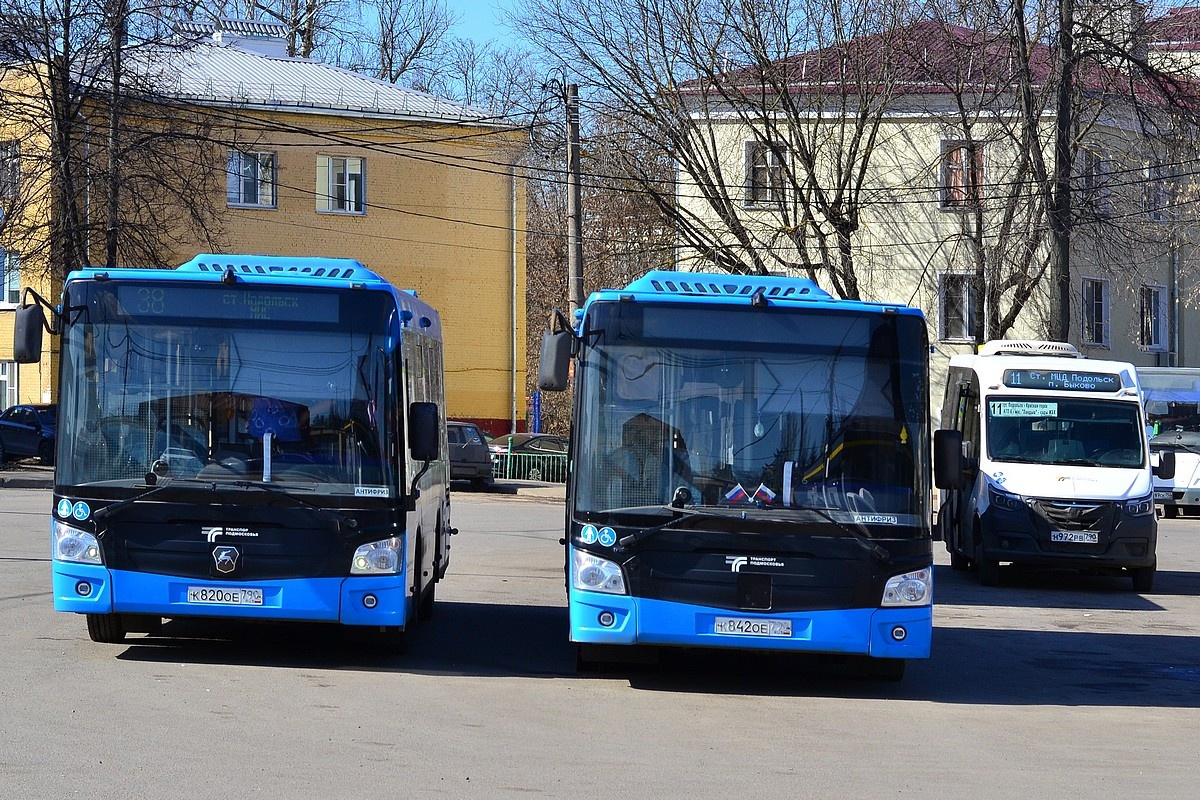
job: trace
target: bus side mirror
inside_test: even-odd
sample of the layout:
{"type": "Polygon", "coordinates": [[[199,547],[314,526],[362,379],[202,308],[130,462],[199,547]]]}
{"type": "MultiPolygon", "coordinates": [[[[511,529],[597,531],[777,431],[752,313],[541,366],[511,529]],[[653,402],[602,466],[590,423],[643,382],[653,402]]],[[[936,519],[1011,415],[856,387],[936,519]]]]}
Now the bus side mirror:
{"type": "Polygon", "coordinates": [[[1158,464],[1152,467],[1152,471],[1153,475],[1164,480],[1169,480],[1174,478],[1176,465],[1175,452],[1167,450],[1157,452],[1158,460],[1158,464]]]}
{"type": "Polygon", "coordinates": [[[440,456],[439,431],[439,411],[436,403],[424,402],[412,402],[409,407],[408,417],[410,454],[415,461],[427,462],[437,460],[440,456]]]}
{"type": "Polygon", "coordinates": [[[571,331],[560,330],[543,332],[539,364],[538,385],[541,390],[550,391],[563,391],[567,387],[574,337],[571,331]]]}
{"type": "Polygon", "coordinates": [[[936,487],[940,489],[953,489],[958,488],[962,481],[964,469],[962,450],[962,436],[960,432],[955,430],[943,429],[934,432],[933,448],[934,466],[934,482],[936,487]]]}
{"type": "Polygon", "coordinates": [[[46,326],[45,314],[41,306],[36,303],[16,307],[14,323],[13,358],[16,363],[37,363],[41,361],[43,331],[46,326]]]}

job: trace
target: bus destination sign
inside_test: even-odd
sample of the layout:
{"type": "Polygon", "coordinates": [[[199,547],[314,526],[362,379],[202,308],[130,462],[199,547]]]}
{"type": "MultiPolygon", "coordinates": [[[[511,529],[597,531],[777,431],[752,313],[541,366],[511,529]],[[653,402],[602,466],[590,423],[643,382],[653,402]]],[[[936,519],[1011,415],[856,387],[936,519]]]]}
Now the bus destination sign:
{"type": "Polygon", "coordinates": [[[1002,380],[1005,387],[1042,390],[1095,392],[1114,393],[1122,388],[1121,376],[1116,373],[1105,373],[1059,370],[1006,369],[1003,373],[1002,380]]]}

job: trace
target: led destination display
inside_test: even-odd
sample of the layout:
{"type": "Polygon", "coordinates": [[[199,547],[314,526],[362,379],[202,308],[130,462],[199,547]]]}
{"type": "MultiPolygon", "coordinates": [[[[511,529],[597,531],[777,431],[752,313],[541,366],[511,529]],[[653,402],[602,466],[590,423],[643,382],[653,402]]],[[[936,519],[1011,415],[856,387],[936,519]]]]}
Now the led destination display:
{"type": "Polygon", "coordinates": [[[1121,376],[1116,373],[1104,373],[1069,370],[1050,370],[1008,369],[1003,372],[1002,381],[1006,387],[1042,390],[1073,391],[1113,393],[1119,391],[1122,387],[1121,376]]]}

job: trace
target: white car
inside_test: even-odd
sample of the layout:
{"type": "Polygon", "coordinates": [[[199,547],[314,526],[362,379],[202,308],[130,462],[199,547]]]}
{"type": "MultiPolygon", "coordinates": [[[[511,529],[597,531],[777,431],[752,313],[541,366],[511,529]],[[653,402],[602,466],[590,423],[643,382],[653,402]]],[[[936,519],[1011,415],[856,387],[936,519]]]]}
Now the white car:
{"type": "Polygon", "coordinates": [[[1153,437],[1149,443],[1152,454],[1170,451],[1175,452],[1175,473],[1172,479],[1163,479],[1155,476],[1153,480],[1155,503],[1162,507],[1164,517],[1175,518],[1182,512],[1191,515],[1200,514],[1200,431],[1166,431],[1153,437]]]}

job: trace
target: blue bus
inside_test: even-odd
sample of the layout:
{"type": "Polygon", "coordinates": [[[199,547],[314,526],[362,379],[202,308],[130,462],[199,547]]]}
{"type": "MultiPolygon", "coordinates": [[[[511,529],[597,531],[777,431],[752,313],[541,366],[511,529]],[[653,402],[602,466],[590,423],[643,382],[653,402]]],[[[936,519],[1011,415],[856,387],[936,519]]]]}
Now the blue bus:
{"type": "Polygon", "coordinates": [[[40,361],[43,329],[61,336],[52,550],[54,608],[86,616],[88,634],[96,642],[121,642],[129,632],[159,632],[164,618],[205,617],[338,623],[389,650],[403,651],[413,622],[432,615],[436,585],[448,568],[450,526],[441,326],[436,310],[352,260],[203,254],[173,270],[87,268],[69,274],[57,309],[38,297],[17,310],[14,349],[18,362],[40,361]]]}
{"type": "Polygon", "coordinates": [[[544,335],[538,382],[543,390],[564,390],[571,381],[574,391],[567,504],[566,571],[571,641],[578,644],[580,665],[636,660],[660,647],[753,649],[830,654],[853,661],[870,675],[899,680],[907,660],[929,656],[932,621],[931,450],[926,322],[918,310],[901,306],[836,300],[809,280],[653,271],[623,289],[594,292],[573,322],[561,317],[544,335]]]}

